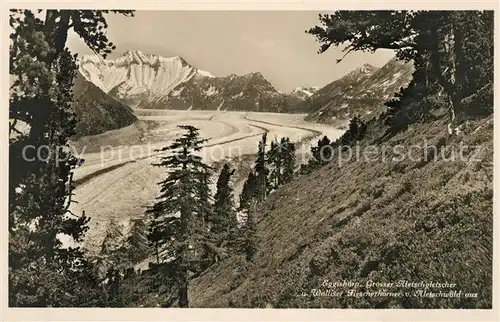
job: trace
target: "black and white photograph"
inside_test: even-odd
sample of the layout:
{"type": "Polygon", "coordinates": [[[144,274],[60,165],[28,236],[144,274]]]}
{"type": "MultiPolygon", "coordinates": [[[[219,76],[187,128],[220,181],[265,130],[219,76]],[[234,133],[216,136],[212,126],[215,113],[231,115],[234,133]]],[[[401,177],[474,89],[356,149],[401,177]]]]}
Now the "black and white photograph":
{"type": "Polygon", "coordinates": [[[9,128],[7,181],[8,233],[7,293],[9,308],[154,308],[168,311],[175,308],[236,309],[493,309],[494,235],[493,194],[494,64],[494,10],[249,10],[43,9],[26,9],[21,6],[4,11],[8,25],[9,75],[8,92],[9,128]]]}

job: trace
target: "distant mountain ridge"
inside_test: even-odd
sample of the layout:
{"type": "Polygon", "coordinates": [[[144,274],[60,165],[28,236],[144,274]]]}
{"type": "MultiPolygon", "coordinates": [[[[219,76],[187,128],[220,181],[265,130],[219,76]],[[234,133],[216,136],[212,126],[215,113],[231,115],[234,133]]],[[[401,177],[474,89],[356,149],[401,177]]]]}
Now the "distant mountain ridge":
{"type": "Polygon", "coordinates": [[[77,136],[93,135],[127,126],[138,120],[131,108],[115,99],[107,94],[102,90],[84,77],[81,73],[77,72],[73,85],[74,99],[72,106],[73,111],[76,115],[78,122],[75,129],[77,136]]]}
{"type": "Polygon", "coordinates": [[[308,120],[328,123],[336,119],[349,119],[356,114],[368,118],[385,110],[384,102],[391,99],[400,88],[407,86],[412,77],[413,67],[411,63],[407,63],[393,58],[385,65],[379,68],[365,64],[339,79],[332,82],[321,88],[310,86],[298,87],[289,93],[278,91],[259,71],[240,76],[233,74],[221,77],[217,77],[206,71],[194,67],[181,57],[164,57],[139,51],[127,51],[121,56],[114,59],[104,59],[96,55],[84,55],[80,60],[79,69],[83,77],[107,94],[123,104],[134,108],[145,109],[222,110],[281,112],[294,112],[309,113],[308,120]]]}
{"type": "Polygon", "coordinates": [[[321,88],[313,86],[302,87],[302,86],[294,89],[291,93],[291,94],[296,96],[300,99],[302,99],[304,100],[308,98],[314,94],[321,88]]]}
{"type": "Polygon", "coordinates": [[[124,55],[112,60],[107,60],[95,55],[84,55],[79,64],[82,75],[106,93],[123,103],[134,108],[167,109],[222,110],[245,110],[283,112],[292,111],[295,106],[306,97],[305,92],[297,90],[291,93],[283,93],[277,90],[273,86],[260,72],[256,72],[241,76],[233,74],[223,77],[216,77],[208,72],[192,66],[179,56],[167,58],[139,51],[127,51],[124,55]]]}
{"type": "Polygon", "coordinates": [[[393,58],[386,64],[379,68],[365,64],[341,78],[330,83],[317,91],[303,102],[299,104],[298,108],[309,113],[308,120],[323,122],[329,122],[336,119],[348,119],[356,115],[363,117],[370,118],[386,109],[384,103],[394,97],[394,94],[399,91],[401,87],[407,87],[412,78],[413,69],[413,64],[398,60],[397,58],[393,58]]]}

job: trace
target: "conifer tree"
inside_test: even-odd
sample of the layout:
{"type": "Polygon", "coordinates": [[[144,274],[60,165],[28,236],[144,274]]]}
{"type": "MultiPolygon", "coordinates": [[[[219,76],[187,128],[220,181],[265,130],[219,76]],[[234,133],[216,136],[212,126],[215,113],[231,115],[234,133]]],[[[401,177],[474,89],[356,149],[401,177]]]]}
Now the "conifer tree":
{"type": "Polygon", "coordinates": [[[295,144],[291,142],[289,138],[282,138],[280,144],[282,150],[282,154],[281,152],[283,162],[282,165],[283,169],[282,171],[280,185],[285,184],[292,181],[294,176],[296,165],[296,151],[295,144]]]}
{"type": "Polygon", "coordinates": [[[324,136],[323,138],[319,140],[316,146],[312,146],[310,150],[312,155],[307,164],[302,164],[300,168],[300,174],[309,174],[315,169],[329,162],[332,158],[333,148],[332,143],[328,137],[324,136]]]}
{"type": "Polygon", "coordinates": [[[161,192],[154,205],[148,209],[147,214],[151,218],[149,238],[158,246],[158,256],[161,262],[170,262],[177,284],[177,295],[179,307],[189,307],[188,286],[190,275],[198,271],[201,260],[207,241],[206,215],[208,206],[205,197],[209,188],[205,179],[211,168],[203,162],[202,158],[194,153],[201,151],[203,143],[208,140],[199,138],[199,130],[193,126],[187,125],[179,127],[187,132],[175,140],[171,145],[157,151],[170,153],[161,158],[161,162],[154,165],[166,168],[167,178],[160,182],[161,192]]]}
{"type": "Polygon", "coordinates": [[[260,203],[265,201],[269,187],[268,178],[269,174],[267,157],[266,155],[267,137],[267,133],[264,133],[258,145],[258,151],[254,167],[249,173],[247,179],[244,184],[240,197],[240,203],[239,210],[248,210],[252,200],[255,199],[260,203]]]}
{"type": "Polygon", "coordinates": [[[71,110],[73,80],[76,68],[75,58],[65,46],[68,31],[72,27],[96,53],[101,54],[111,51],[113,46],[105,36],[106,21],[104,15],[108,11],[78,10],[46,10],[45,20],[37,18],[30,10],[11,10],[9,23],[12,28],[9,71],[12,80],[9,102],[9,306],[84,306],[102,302],[96,279],[89,263],[80,248],[63,248],[59,235],[68,235],[78,243],[87,229],[88,217],[69,213],[69,207],[72,201],[72,172],[78,160],[68,151],[67,140],[73,135],[76,121],[71,110]],[[30,146],[34,149],[24,149],[30,146]]]}
{"type": "Polygon", "coordinates": [[[348,129],[341,138],[340,143],[340,144],[345,145],[352,145],[356,143],[356,141],[361,140],[363,137],[366,131],[366,123],[359,118],[360,117],[356,115],[350,120],[348,129]]]}
{"type": "Polygon", "coordinates": [[[233,190],[230,184],[230,180],[235,171],[226,163],[221,170],[217,183],[217,190],[215,195],[214,214],[211,224],[211,231],[218,236],[219,241],[220,239],[219,245],[224,244],[231,245],[237,233],[238,224],[234,202],[233,190]]]}
{"type": "Polygon", "coordinates": [[[333,151],[331,148],[331,143],[330,139],[326,136],[325,135],[322,139],[318,140],[318,141],[317,145],[311,148],[312,158],[310,162],[313,167],[320,166],[321,166],[327,163],[330,159],[333,151]]]}
{"type": "Polygon", "coordinates": [[[267,180],[269,171],[267,167],[266,155],[267,137],[267,133],[264,133],[259,143],[257,157],[254,168],[255,176],[255,196],[259,202],[264,202],[267,196],[267,192],[268,184],[267,180]]]}
{"type": "Polygon", "coordinates": [[[211,231],[210,227],[214,216],[213,201],[209,186],[211,181],[209,171],[201,171],[198,175],[198,179],[197,184],[198,184],[200,208],[202,212],[201,216],[202,218],[202,222],[201,226],[203,226],[205,242],[201,246],[201,257],[199,267],[199,272],[206,270],[209,267],[216,261],[219,254],[220,253],[213,248],[217,243],[217,236],[211,231]]]}
{"type": "Polygon", "coordinates": [[[107,306],[112,307],[122,307],[122,297],[121,286],[123,278],[119,269],[120,268],[112,267],[112,266],[108,268],[106,273],[105,288],[107,292],[107,306]]]}
{"type": "Polygon", "coordinates": [[[242,210],[249,209],[250,203],[251,200],[255,198],[256,190],[256,178],[255,174],[253,170],[250,170],[250,171],[245,182],[243,186],[242,191],[240,194],[239,203],[239,208],[240,212],[242,210]]]}
{"type": "Polygon", "coordinates": [[[296,162],[295,149],[295,145],[291,142],[289,138],[281,138],[279,142],[275,140],[271,142],[270,148],[267,154],[267,162],[269,171],[268,182],[269,190],[276,189],[282,185],[292,180],[295,169],[296,162]]]}
{"type": "Polygon", "coordinates": [[[99,277],[104,278],[110,269],[123,270],[130,266],[131,263],[126,249],[126,237],[124,234],[124,227],[116,222],[113,218],[107,223],[105,235],[101,243],[99,253],[95,258],[95,269],[99,277]]]}
{"type": "Polygon", "coordinates": [[[244,224],[241,229],[241,235],[239,244],[241,252],[246,256],[247,261],[251,261],[257,250],[256,231],[256,216],[258,201],[254,198],[250,203],[249,209],[246,213],[246,218],[244,224]]]}
{"type": "MultiPolygon", "coordinates": [[[[40,146],[42,139],[49,130],[50,122],[63,123],[68,131],[57,132],[62,145],[66,144],[66,137],[73,135],[73,130],[76,123],[72,114],[66,110],[55,112],[54,105],[58,105],[60,109],[67,107],[72,100],[71,89],[76,65],[69,60],[74,60],[65,46],[69,30],[73,29],[94,52],[104,56],[112,51],[115,47],[106,36],[106,30],[107,24],[105,15],[111,12],[132,16],[134,11],[126,10],[45,10],[45,20],[36,17],[34,13],[29,10],[11,10],[9,23],[13,30],[11,34],[10,59],[10,74],[13,80],[11,87],[9,103],[9,133],[16,138],[10,142],[10,158],[11,172],[9,177],[11,208],[16,199],[13,190],[21,185],[23,180],[38,168],[39,164],[27,160],[33,157],[34,152],[28,152],[27,158],[22,158],[22,149],[27,145],[40,146]],[[64,77],[60,66],[66,66],[64,77]],[[21,129],[26,128],[30,129],[27,133],[21,129]],[[59,59],[62,54],[67,58],[59,59]],[[60,102],[56,104],[55,97],[60,102]]],[[[38,10],[38,15],[43,15],[43,10],[38,10]]]]}
{"type": "Polygon", "coordinates": [[[131,228],[126,241],[126,247],[129,259],[131,263],[135,264],[146,258],[148,254],[149,250],[149,244],[147,236],[147,226],[143,218],[139,218],[131,221],[131,228]]]}
{"type": "Polygon", "coordinates": [[[268,193],[273,190],[277,189],[281,185],[282,169],[282,162],[283,164],[282,155],[282,150],[280,146],[280,142],[279,144],[276,138],[275,140],[271,141],[270,148],[267,154],[267,164],[269,173],[268,176],[268,193]]]}

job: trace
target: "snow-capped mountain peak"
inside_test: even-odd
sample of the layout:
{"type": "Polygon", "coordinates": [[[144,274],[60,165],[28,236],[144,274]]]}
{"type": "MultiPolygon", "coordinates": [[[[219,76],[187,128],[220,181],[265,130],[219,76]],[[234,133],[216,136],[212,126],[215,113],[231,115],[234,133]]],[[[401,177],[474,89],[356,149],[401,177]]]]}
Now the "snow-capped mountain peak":
{"type": "Polygon", "coordinates": [[[89,55],[83,56],[79,63],[79,69],[84,78],[98,87],[103,91],[121,102],[133,108],[210,109],[224,110],[231,109],[243,110],[280,111],[292,108],[295,103],[308,97],[317,89],[313,87],[304,87],[293,93],[283,93],[275,89],[273,85],[259,72],[254,72],[239,76],[234,74],[218,77],[205,70],[193,66],[179,56],[165,57],[136,50],[128,50],[115,59],[104,59],[95,55],[89,55]]]}
{"type": "Polygon", "coordinates": [[[187,81],[197,73],[197,69],[191,66],[182,58],[178,56],[172,57],[163,57],[156,55],[142,52],[137,50],[133,51],[128,50],[121,56],[114,59],[103,59],[95,55],[86,55],[82,57],[79,68],[83,76],[100,88],[106,93],[110,94],[118,99],[124,99],[124,102],[133,107],[137,106],[145,97],[152,96],[165,96],[177,86],[182,83],[187,81]]]}
{"type": "Polygon", "coordinates": [[[296,88],[290,93],[302,99],[305,99],[311,96],[317,91],[319,90],[319,87],[311,86],[301,86],[296,88]]]}
{"type": "Polygon", "coordinates": [[[355,69],[346,75],[345,77],[350,78],[361,78],[368,77],[374,74],[378,69],[378,68],[372,65],[368,64],[363,64],[363,65],[355,69]]]}
{"type": "Polygon", "coordinates": [[[199,75],[211,78],[215,78],[215,76],[210,73],[210,72],[199,69],[197,69],[197,72],[199,75]]]}
{"type": "Polygon", "coordinates": [[[115,63],[119,62],[131,64],[151,64],[151,65],[159,63],[170,63],[177,62],[183,65],[189,65],[183,58],[179,56],[167,57],[163,57],[155,54],[147,53],[143,52],[139,50],[128,50],[121,56],[115,59],[115,63]]]}

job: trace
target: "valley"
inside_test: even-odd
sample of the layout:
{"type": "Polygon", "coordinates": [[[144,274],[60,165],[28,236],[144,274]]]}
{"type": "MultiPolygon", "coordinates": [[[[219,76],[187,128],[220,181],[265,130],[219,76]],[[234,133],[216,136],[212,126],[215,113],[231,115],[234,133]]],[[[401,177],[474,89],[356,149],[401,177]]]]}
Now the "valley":
{"type": "MultiPolygon", "coordinates": [[[[493,309],[494,181],[494,10],[441,11],[431,10],[336,11],[328,13],[308,11],[220,11],[145,10],[54,10],[9,9],[9,113],[8,208],[8,306],[12,308],[47,308],[290,308],[350,309],[482,309],[469,312],[474,319],[495,320],[482,314],[493,309]]],[[[175,311],[157,310],[161,319],[175,311]]]]}
{"type": "MultiPolygon", "coordinates": [[[[308,159],[311,143],[325,135],[333,139],[339,137],[344,131],[331,126],[304,121],[304,114],[287,114],[247,112],[156,110],[136,109],[135,113],[139,120],[136,124],[116,130],[93,136],[84,137],[73,143],[75,149],[85,161],[75,172],[75,199],[78,203],[73,204],[71,211],[76,214],[81,214],[83,210],[91,218],[89,231],[86,236],[83,246],[92,254],[96,254],[109,223],[113,221],[122,227],[125,234],[131,219],[140,217],[158,194],[159,190],[157,183],[165,176],[165,170],[151,165],[159,160],[159,155],[155,150],[167,145],[180,133],[178,126],[187,124],[199,127],[202,138],[210,138],[201,153],[205,161],[210,164],[226,160],[241,167],[245,155],[252,155],[257,152],[258,142],[265,131],[270,141],[275,138],[288,137],[293,141],[301,143],[297,151],[297,162],[301,163],[308,159]]],[[[243,180],[237,180],[234,184],[236,197],[241,191],[243,180]]]]}

